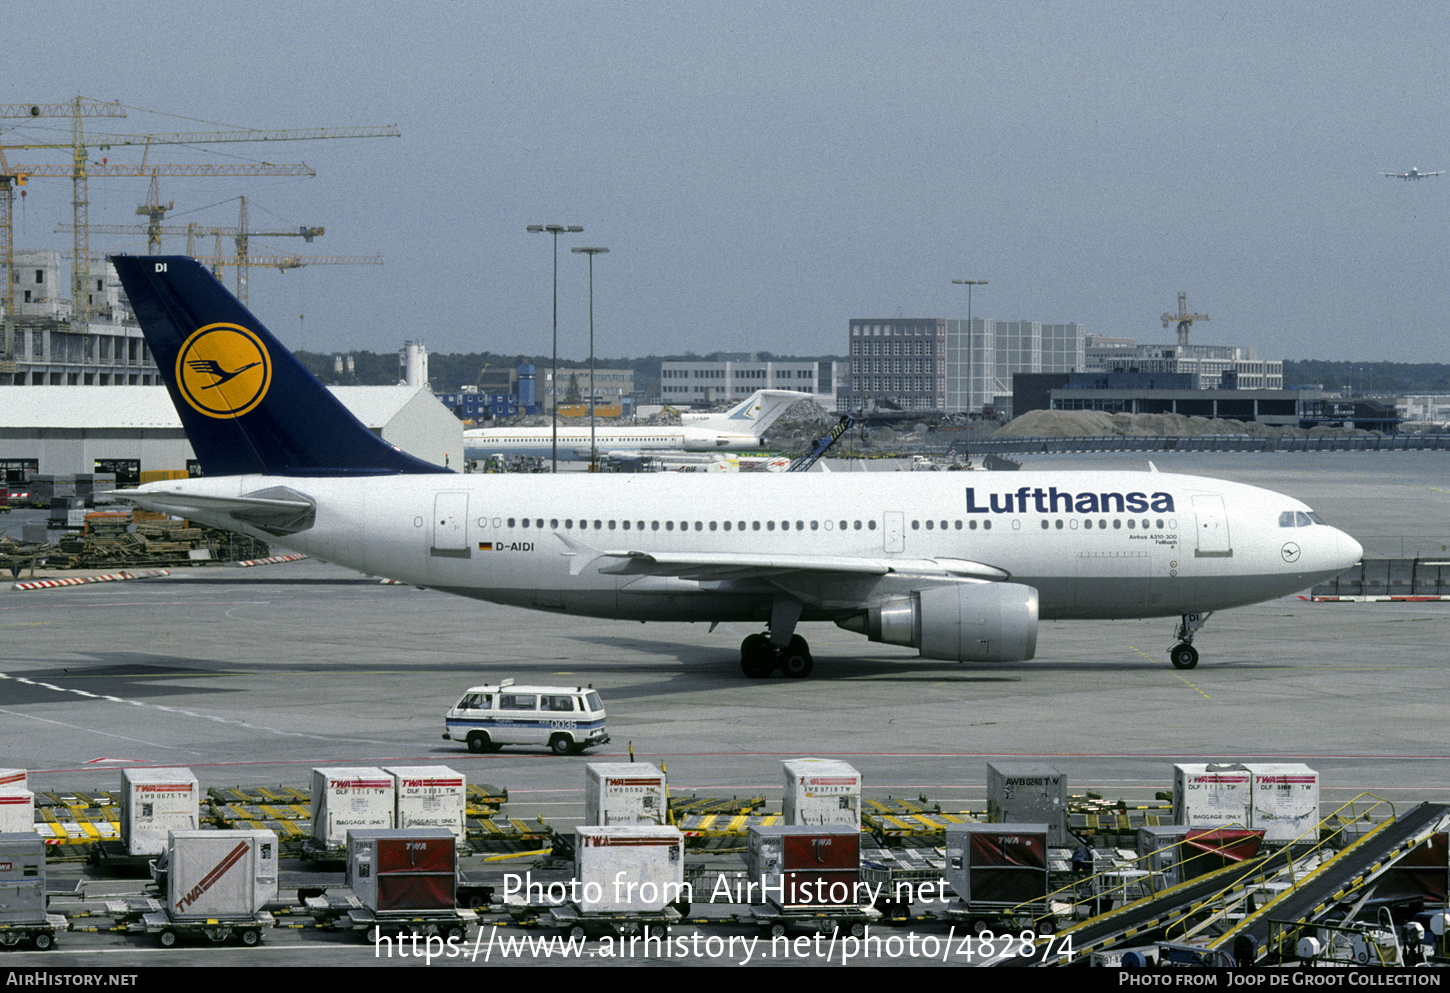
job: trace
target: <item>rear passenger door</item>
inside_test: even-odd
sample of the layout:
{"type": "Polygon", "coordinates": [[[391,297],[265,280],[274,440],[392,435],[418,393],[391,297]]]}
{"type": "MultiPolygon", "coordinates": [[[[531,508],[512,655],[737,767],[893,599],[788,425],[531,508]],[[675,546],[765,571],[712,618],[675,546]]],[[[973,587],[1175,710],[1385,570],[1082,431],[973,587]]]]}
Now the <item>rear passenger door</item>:
{"type": "Polygon", "coordinates": [[[508,737],[498,739],[503,743],[516,744],[538,744],[547,742],[548,735],[540,726],[537,695],[529,693],[500,693],[497,715],[500,734],[508,737]]]}

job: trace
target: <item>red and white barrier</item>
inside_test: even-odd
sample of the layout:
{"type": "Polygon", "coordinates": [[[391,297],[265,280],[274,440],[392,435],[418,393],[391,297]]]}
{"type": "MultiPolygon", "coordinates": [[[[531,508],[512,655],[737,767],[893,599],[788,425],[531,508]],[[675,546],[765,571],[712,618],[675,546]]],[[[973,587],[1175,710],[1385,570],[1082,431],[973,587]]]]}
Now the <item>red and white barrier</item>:
{"type": "Polygon", "coordinates": [[[80,585],[84,584],[156,577],[170,575],[170,570],[159,569],[136,572],[123,572],[93,576],[15,582],[13,590],[31,590],[80,585]]]}

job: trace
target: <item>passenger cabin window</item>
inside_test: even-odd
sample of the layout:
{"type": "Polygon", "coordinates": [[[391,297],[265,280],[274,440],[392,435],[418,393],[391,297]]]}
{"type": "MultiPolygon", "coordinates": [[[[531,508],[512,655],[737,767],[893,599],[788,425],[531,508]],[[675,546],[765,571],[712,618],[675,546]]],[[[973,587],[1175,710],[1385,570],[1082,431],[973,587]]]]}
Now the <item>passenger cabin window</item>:
{"type": "Polygon", "coordinates": [[[571,712],[575,709],[573,697],[566,696],[544,695],[541,699],[540,709],[553,712],[571,712]]]}
{"type": "Polygon", "coordinates": [[[527,711],[532,711],[536,709],[537,697],[532,694],[500,694],[500,710],[527,711]]]}

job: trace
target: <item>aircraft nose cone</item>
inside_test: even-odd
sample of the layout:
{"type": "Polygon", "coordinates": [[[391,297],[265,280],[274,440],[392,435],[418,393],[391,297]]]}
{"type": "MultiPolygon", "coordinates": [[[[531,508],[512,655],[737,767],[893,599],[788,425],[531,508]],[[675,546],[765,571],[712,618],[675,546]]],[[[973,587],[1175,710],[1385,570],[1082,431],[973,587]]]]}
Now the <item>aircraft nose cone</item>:
{"type": "Polygon", "coordinates": [[[1363,547],[1355,538],[1339,530],[1336,553],[1336,560],[1342,569],[1347,570],[1360,562],[1363,556],[1363,547]]]}

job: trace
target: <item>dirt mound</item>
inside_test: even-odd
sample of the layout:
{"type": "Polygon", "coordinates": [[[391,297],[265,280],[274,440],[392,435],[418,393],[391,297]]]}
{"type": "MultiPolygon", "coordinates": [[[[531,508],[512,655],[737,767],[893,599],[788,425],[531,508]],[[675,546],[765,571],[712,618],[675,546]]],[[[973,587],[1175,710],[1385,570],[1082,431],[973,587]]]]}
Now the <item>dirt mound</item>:
{"type": "Polygon", "coordinates": [[[1295,427],[1281,427],[1229,419],[1217,419],[1176,414],[1113,414],[1097,411],[1066,411],[1038,410],[1029,412],[1011,421],[997,432],[997,437],[1081,437],[1166,436],[1185,437],[1209,435],[1293,436],[1342,435],[1368,435],[1374,432],[1351,428],[1321,427],[1306,430],[1295,427]]]}

